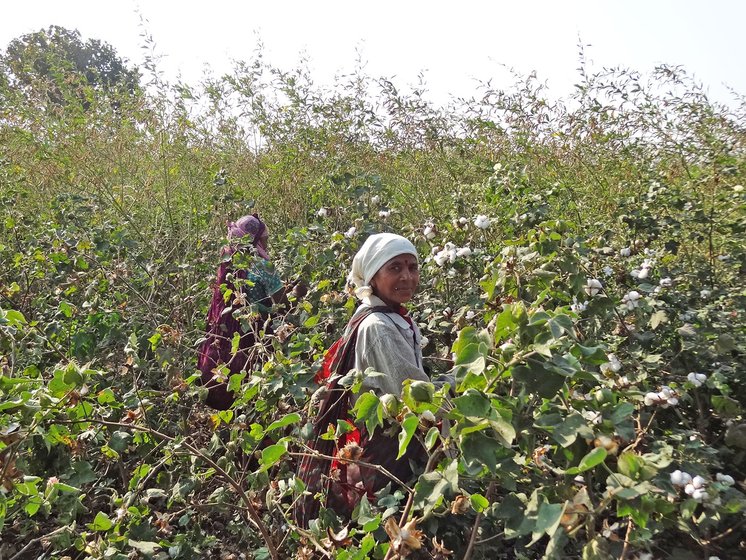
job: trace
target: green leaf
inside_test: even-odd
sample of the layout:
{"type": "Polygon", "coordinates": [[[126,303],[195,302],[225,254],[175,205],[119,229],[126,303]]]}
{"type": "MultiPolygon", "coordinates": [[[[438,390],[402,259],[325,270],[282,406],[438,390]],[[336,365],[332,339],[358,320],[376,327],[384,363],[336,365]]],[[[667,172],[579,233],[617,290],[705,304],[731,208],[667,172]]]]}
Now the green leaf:
{"type": "Polygon", "coordinates": [[[589,470],[604,462],[608,452],[602,447],[597,447],[582,458],[578,466],[567,469],[566,473],[572,475],[589,470]]]}
{"type": "Polygon", "coordinates": [[[121,431],[114,431],[112,435],[108,444],[110,448],[118,452],[125,451],[132,439],[132,435],[127,432],[121,431]]]}
{"type": "Polygon", "coordinates": [[[551,318],[547,323],[554,338],[559,339],[564,333],[573,334],[574,325],[572,319],[568,316],[563,314],[559,314],[551,318]]]}
{"type": "Polygon", "coordinates": [[[2,532],[7,514],[7,500],[4,493],[0,493],[0,535],[2,532]]]}
{"type": "Polygon", "coordinates": [[[470,495],[470,500],[472,508],[477,512],[480,513],[487,509],[489,506],[489,501],[485,497],[480,494],[474,494],[470,495]]]}
{"type": "Polygon", "coordinates": [[[457,354],[454,364],[456,366],[460,366],[472,373],[478,375],[482,373],[486,367],[485,353],[482,351],[487,347],[480,344],[470,344],[457,354]]]}
{"type": "Polygon", "coordinates": [[[611,422],[616,426],[616,425],[621,423],[631,416],[635,410],[634,405],[628,402],[622,402],[617,405],[614,410],[610,417],[611,422]]]}
{"type": "Polygon", "coordinates": [[[424,439],[426,449],[431,450],[437,442],[437,439],[439,435],[439,431],[437,427],[433,425],[428,431],[424,439]]]}
{"type": "Polygon", "coordinates": [[[716,413],[727,418],[732,418],[740,415],[742,409],[740,403],[736,400],[730,397],[722,395],[713,395],[711,398],[712,405],[716,413]]]}
{"type": "Polygon", "coordinates": [[[114,524],[111,520],[106,514],[102,512],[98,512],[95,517],[92,523],[88,524],[89,528],[95,531],[107,531],[112,528],[114,524]]]}
{"type": "Polygon", "coordinates": [[[17,328],[27,324],[27,320],[21,312],[12,309],[5,311],[0,308],[0,319],[4,319],[4,321],[0,321],[0,325],[3,322],[7,322],[11,326],[17,328]]]}
{"type": "Polygon", "coordinates": [[[261,466],[259,472],[266,471],[279,461],[286,452],[287,451],[285,443],[276,443],[278,444],[270,445],[262,450],[260,462],[261,466]]]}
{"type": "Polygon", "coordinates": [[[464,461],[472,467],[476,464],[482,464],[493,473],[497,469],[497,453],[502,447],[496,440],[487,436],[482,432],[474,432],[461,436],[460,440],[464,461]]]}
{"type": "Polygon", "coordinates": [[[272,423],[266,428],[265,433],[268,433],[276,429],[285,427],[291,424],[298,423],[301,419],[300,414],[294,412],[287,415],[283,417],[283,418],[272,423]]]}
{"type": "Polygon", "coordinates": [[[542,363],[534,360],[527,360],[526,364],[520,364],[513,367],[512,372],[513,378],[524,386],[527,392],[536,394],[544,398],[551,398],[557,395],[559,391],[565,383],[565,377],[557,374],[543,366],[542,363]]]}
{"type": "Polygon", "coordinates": [[[398,435],[399,445],[397,460],[403,456],[419,424],[419,418],[415,415],[409,412],[405,417],[401,424],[401,430],[398,435]]]}
{"type": "Polygon", "coordinates": [[[552,431],[552,437],[563,447],[568,447],[574,443],[579,436],[581,436],[587,439],[592,438],[593,434],[586,421],[579,413],[573,413],[568,417],[552,431]]]}
{"type": "Polygon", "coordinates": [[[104,405],[113,403],[117,400],[115,395],[111,388],[106,387],[97,394],[97,400],[100,405],[104,405]]]}
{"type": "Polygon", "coordinates": [[[552,536],[559,526],[561,518],[565,508],[564,504],[553,504],[544,502],[540,505],[535,526],[533,532],[534,542],[544,534],[552,536]]]}
{"type": "Polygon", "coordinates": [[[378,397],[372,392],[368,392],[360,395],[353,409],[356,414],[356,422],[364,422],[369,434],[372,436],[376,427],[383,425],[383,408],[378,397]]]}
{"type": "Polygon", "coordinates": [[[70,485],[64,483],[58,482],[54,484],[54,488],[62,492],[71,493],[78,493],[82,491],[80,489],[70,485]]]}
{"type": "Polygon", "coordinates": [[[38,495],[32,497],[28,500],[24,506],[24,510],[29,517],[33,516],[37,513],[41,506],[43,502],[42,497],[38,495]]]}
{"type": "Polygon", "coordinates": [[[483,418],[488,417],[489,413],[492,408],[490,400],[481,392],[473,389],[469,389],[461,396],[453,399],[457,410],[466,417],[483,418]]]}
{"type": "Polygon", "coordinates": [[[457,461],[452,461],[443,472],[435,471],[423,474],[419,478],[415,486],[415,492],[413,502],[414,507],[423,511],[425,516],[428,516],[436,506],[442,502],[444,494],[448,490],[453,491],[458,487],[457,461]]]}
{"type": "Polygon", "coordinates": [[[78,367],[75,363],[70,363],[65,367],[63,379],[64,383],[72,388],[82,385],[83,381],[83,377],[78,367]]]}
{"type": "Polygon", "coordinates": [[[305,320],[303,324],[304,327],[309,329],[314,327],[318,324],[320,320],[320,316],[318,315],[312,315],[305,320]]]}

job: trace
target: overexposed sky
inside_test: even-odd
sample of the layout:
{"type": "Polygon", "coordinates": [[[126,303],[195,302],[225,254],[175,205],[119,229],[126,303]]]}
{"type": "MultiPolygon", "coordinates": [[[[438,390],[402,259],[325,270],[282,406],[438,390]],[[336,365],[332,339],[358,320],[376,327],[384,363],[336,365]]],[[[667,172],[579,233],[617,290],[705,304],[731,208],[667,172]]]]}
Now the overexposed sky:
{"type": "Polygon", "coordinates": [[[89,0],[17,0],[3,3],[0,21],[0,49],[15,37],[53,25],[79,29],[84,39],[97,38],[107,42],[132,63],[141,64],[144,51],[140,15],[147,20],[146,29],[153,36],[165,75],[196,83],[207,67],[218,73],[229,70],[231,59],[250,59],[261,38],[266,60],[289,69],[295,65],[302,53],[309,59],[315,81],[329,84],[337,73],[353,70],[359,50],[369,75],[395,77],[397,85],[415,84],[422,70],[433,101],[445,101],[449,94],[469,95],[475,92],[476,80],[491,80],[494,87],[508,87],[514,82],[504,66],[525,74],[535,70],[557,97],[568,93],[577,79],[578,43],[583,42],[592,69],[620,65],[647,73],[658,63],[681,65],[703,83],[716,101],[729,102],[732,98],[726,87],[746,95],[746,32],[746,2],[739,0],[622,0],[462,1],[379,0],[373,1],[309,0],[229,0],[206,2],[163,0],[122,0],[106,2],[89,0]]]}

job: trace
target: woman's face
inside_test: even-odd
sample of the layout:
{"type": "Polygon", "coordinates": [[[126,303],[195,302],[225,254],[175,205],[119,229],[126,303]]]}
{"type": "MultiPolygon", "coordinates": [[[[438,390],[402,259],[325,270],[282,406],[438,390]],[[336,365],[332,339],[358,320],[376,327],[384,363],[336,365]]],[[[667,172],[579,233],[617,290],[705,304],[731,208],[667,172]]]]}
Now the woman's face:
{"type": "Polygon", "coordinates": [[[415,293],[419,283],[420,274],[417,259],[413,254],[401,254],[387,261],[376,273],[370,282],[374,294],[391,307],[396,307],[411,300],[415,293]]]}

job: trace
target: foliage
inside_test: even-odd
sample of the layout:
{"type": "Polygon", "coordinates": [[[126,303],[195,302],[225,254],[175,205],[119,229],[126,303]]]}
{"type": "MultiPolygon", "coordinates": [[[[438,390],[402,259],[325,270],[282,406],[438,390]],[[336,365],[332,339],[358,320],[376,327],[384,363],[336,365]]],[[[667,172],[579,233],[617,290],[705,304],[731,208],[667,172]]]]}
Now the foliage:
{"type": "Polygon", "coordinates": [[[129,69],[110,44],[93,39],[83,42],[79,32],[53,25],[47,29],[25,35],[9,42],[2,60],[9,87],[25,93],[29,99],[44,93],[53,104],[64,103],[65,91],[72,83],[76,86],[88,86],[97,90],[96,96],[108,92],[133,93],[139,84],[139,72],[135,69],[129,69]]]}
{"type": "MultiPolygon", "coordinates": [[[[386,79],[373,80],[358,70],[331,92],[316,88],[304,67],[288,72],[270,66],[259,54],[228,77],[207,77],[200,87],[165,83],[151,66],[150,89],[136,94],[92,91],[85,111],[49,112],[15,92],[6,69],[0,123],[1,288],[0,301],[0,526],[2,555],[91,558],[299,557],[380,558],[393,556],[515,558],[741,557],[745,522],[746,453],[743,376],[746,357],[746,267],[743,115],[712,104],[679,68],[660,68],[649,80],[625,69],[581,74],[577,93],[565,103],[547,100],[531,76],[505,92],[485,86],[478,98],[432,108],[421,89],[403,93],[386,79]],[[326,510],[308,532],[294,527],[289,509],[301,488],[293,473],[308,436],[308,400],[324,350],[339,336],[356,305],[343,286],[348,265],[367,233],[399,231],[417,243],[422,259],[422,290],[411,310],[427,338],[428,370],[454,374],[455,387],[409,383],[400,396],[361,395],[354,414],[360,423],[398,435],[400,455],[410,445],[424,445],[429,457],[405,489],[394,485],[362,501],[348,524],[326,510]],[[232,410],[217,413],[203,406],[195,359],[226,219],[235,217],[257,207],[270,224],[273,261],[288,282],[303,278],[309,292],[291,296],[292,310],[275,313],[261,369],[230,377],[239,396],[232,410]]],[[[347,429],[341,424],[327,434],[335,440],[347,429]]]]}

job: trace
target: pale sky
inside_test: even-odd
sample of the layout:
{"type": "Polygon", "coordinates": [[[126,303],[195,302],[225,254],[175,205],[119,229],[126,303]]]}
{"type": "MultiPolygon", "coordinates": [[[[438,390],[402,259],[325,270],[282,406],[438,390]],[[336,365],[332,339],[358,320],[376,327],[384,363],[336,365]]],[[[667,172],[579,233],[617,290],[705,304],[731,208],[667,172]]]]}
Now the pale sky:
{"type": "Polygon", "coordinates": [[[523,75],[535,70],[554,95],[565,96],[577,80],[578,44],[582,40],[593,69],[619,65],[646,73],[659,63],[681,65],[703,83],[715,100],[731,102],[726,85],[746,95],[746,32],[746,2],[739,0],[640,0],[598,1],[584,0],[501,1],[379,0],[369,2],[348,0],[224,1],[122,0],[15,0],[3,2],[0,24],[0,48],[4,48],[12,38],[55,24],[80,30],[83,39],[96,38],[107,42],[132,63],[141,64],[143,54],[139,11],[147,21],[146,25],[156,44],[156,52],[164,56],[160,67],[171,77],[179,73],[186,82],[196,83],[207,66],[217,73],[229,70],[231,58],[249,60],[261,37],[267,61],[290,70],[303,52],[309,58],[313,77],[320,83],[331,83],[336,73],[353,70],[359,49],[369,75],[394,77],[398,87],[416,83],[418,72],[423,71],[433,101],[445,101],[449,94],[468,95],[475,93],[475,81],[491,79],[494,87],[508,87],[515,82],[503,67],[511,67],[523,75]]]}

